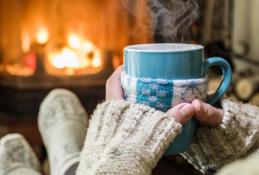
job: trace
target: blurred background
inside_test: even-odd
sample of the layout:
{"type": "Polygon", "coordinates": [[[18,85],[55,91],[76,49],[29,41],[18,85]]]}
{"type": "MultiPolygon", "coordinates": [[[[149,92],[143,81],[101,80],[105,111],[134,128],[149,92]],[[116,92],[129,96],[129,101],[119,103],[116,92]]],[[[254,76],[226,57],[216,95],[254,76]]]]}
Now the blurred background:
{"type": "MultiPolygon", "coordinates": [[[[97,103],[104,99],[104,86],[106,80],[116,67],[123,63],[123,48],[128,45],[133,44],[156,42],[172,42],[195,43],[205,45],[205,57],[219,56],[224,58],[231,64],[233,71],[233,81],[225,98],[230,98],[235,101],[249,102],[255,105],[259,106],[259,23],[258,16],[259,0],[142,0],[19,0],[0,0],[0,137],[10,132],[18,132],[24,135],[33,146],[44,165],[45,174],[48,174],[48,163],[42,141],[37,128],[37,115],[40,103],[44,97],[53,88],[68,88],[77,94],[85,107],[91,113],[97,103]]],[[[193,174],[197,173],[179,157],[171,159],[180,174],[193,174]]],[[[215,67],[210,72],[209,90],[212,92],[216,90],[221,80],[221,71],[215,67]]]]}

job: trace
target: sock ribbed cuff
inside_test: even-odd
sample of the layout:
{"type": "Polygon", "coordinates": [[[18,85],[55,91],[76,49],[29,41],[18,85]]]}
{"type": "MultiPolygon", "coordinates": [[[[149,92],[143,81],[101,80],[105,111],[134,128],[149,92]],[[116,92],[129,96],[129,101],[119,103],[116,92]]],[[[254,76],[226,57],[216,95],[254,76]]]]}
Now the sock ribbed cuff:
{"type": "Polygon", "coordinates": [[[14,166],[11,170],[10,168],[6,173],[5,171],[5,175],[41,175],[40,173],[29,167],[25,166],[21,164],[21,165],[14,166]]]}
{"type": "Polygon", "coordinates": [[[66,159],[61,165],[58,171],[57,175],[65,175],[66,173],[70,168],[72,166],[77,163],[79,163],[79,153],[76,153],[72,154],[68,157],[66,159]]]}

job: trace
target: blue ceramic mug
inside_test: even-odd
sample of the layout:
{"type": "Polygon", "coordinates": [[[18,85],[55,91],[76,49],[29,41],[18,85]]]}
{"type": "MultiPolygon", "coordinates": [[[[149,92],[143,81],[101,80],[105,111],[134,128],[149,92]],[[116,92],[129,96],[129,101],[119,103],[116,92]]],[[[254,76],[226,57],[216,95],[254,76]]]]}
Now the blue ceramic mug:
{"type": "MultiPolygon", "coordinates": [[[[124,50],[124,71],[121,77],[121,81],[124,92],[124,98],[128,101],[145,104],[165,112],[172,107],[183,102],[191,102],[192,100],[197,98],[208,102],[208,103],[213,104],[219,100],[224,94],[230,85],[232,72],[230,66],[223,58],[215,57],[207,59],[204,58],[204,47],[200,45],[190,44],[180,44],[158,43],[156,44],[145,44],[128,46],[124,50]],[[223,79],[215,93],[210,99],[206,99],[207,89],[207,71],[210,66],[218,66],[222,69],[223,79]]],[[[197,123],[196,119],[191,119],[188,123],[183,126],[182,133],[176,137],[176,138],[166,151],[166,155],[176,154],[186,151],[190,145],[196,129],[197,123]]]]}

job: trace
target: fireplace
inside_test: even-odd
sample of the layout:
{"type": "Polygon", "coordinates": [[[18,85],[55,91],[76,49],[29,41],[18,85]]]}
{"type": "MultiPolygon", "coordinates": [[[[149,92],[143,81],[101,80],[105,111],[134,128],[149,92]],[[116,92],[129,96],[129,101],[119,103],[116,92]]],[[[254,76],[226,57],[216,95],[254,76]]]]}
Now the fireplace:
{"type": "MultiPolygon", "coordinates": [[[[122,63],[123,47],[129,44],[136,43],[144,43],[150,41],[150,35],[145,26],[143,29],[136,27],[143,16],[134,16],[126,10],[120,0],[76,0],[72,1],[66,0],[42,0],[38,1],[32,0],[0,0],[0,107],[0,111],[22,114],[36,114],[41,101],[47,93],[54,88],[67,88],[77,93],[86,107],[92,109],[97,102],[103,99],[105,81],[112,72],[114,68],[122,63]],[[138,28],[138,36],[135,35],[136,29],[138,28]]],[[[130,3],[126,6],[134,8],[134,3],[130,3]]]]}

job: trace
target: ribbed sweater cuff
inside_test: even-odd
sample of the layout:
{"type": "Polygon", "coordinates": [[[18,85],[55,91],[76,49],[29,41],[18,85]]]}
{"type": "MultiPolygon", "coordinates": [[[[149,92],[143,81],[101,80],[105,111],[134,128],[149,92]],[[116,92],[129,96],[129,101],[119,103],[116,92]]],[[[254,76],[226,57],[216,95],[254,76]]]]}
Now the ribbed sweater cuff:
{"type": "Polygon", "coordinates": [[[121,174],[125,175],[134,174],[139,174],[148,175],[154,167],[168,146],[181,130],[181,125],[174,120],[169,118],[166,114],[144,105],[131,103],[124,101],[106,101],[98,106],[93,115],[90,122],[83,150],[81,155],[79,167],[76,175],[84,175],[86,171],[89,174],[121,174]]]}
{"type": "Polygon", "coordinates": [[[221,124],[217,127],[202,127],[198,128],[195,138],[189,150],[182,154],[186,159],[198,169],[203,172],[210,168],[214,168],[217,169],[229,162],[237,159],[245,155],[253,149],[258,145],[259,133],[259,120],[258,116],[259,110],[257,107],[247,104],[237,103],[227,100],[222,100],[222,107],[224,111],[224,116],[221,124]]]}
{"type": "Polygon", "coordinates": [[[146,142],[153,141],[153,143],[150,142],[149,144],[152,144],[154,150],[157,155],[161,156],[165,150],[174,139],[181,131],[182,127],[180,123],[176,122],[173,118],[170,118],[164,113],[148,106],[141,104],[136,104],[122,100],[120,101],[107,101],[98,106],[97,111],[101,110],[103,114],[108,114],[108,113],[112,115],[112,117],[119,118],[125,118],[125,119],[129,118],[134,119],[128,121],[136,121],[132,123],[128,123],[129,126],[122,126],[126,128],[128,127],[135,131],[131,133],[130,138],[133,134],[140,141],[146,138],[146,142]],[[136,122],[141,122],[140,124],[145,122],[147,123],[140,126],[136,122]],[[141,129],[146,132],[137,133],[137,131],[140,131],[141,129]],[[147,128],[139,128],[144,126],[147,128]],[[153,137],[149,139],[147,137],[153,137]]]}

